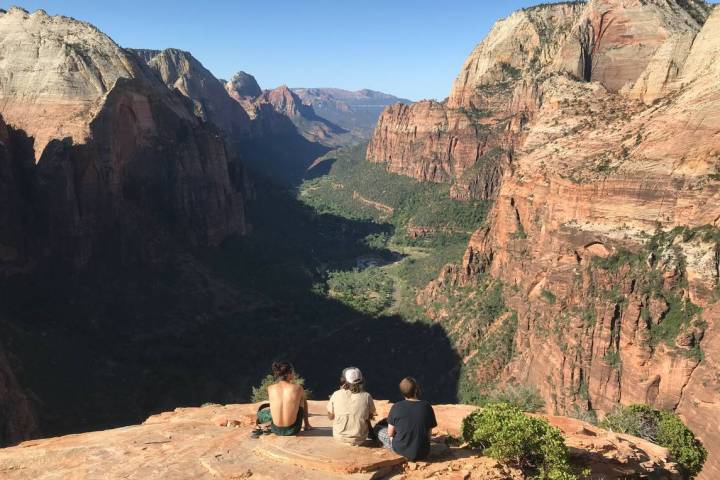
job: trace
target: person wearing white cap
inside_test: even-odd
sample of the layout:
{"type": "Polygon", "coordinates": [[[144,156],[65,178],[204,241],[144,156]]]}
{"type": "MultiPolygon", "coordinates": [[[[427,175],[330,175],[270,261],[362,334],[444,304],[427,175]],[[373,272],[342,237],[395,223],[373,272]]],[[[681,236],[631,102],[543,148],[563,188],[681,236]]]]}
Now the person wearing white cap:
{"type": "Polygon", "coordinates": [[[341,442],[353,445],[360,445],[366,441],[370,428],[370,421],[376,414],[374,402],[370,394],[364,390],[364,378],[359,368],[350,367],[343,370],[340,389],[334,392],[330,398],[327,407],[329,417],[333,422],[333,437],[341,442]]]}

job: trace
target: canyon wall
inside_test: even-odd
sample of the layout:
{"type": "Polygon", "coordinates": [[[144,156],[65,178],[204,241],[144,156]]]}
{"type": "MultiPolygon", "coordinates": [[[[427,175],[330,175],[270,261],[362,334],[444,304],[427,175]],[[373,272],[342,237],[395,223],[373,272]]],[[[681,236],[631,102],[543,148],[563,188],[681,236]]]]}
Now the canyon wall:
{"type": "Polygon", "coordinates": [[[532,117],[542,94],[535,83],[527,80],[546,71],[560,46],[570,37],[571,28],[584,8],[578,4],[560,4],[522,10],[498,22],[485,40],[476,47],[465,62],[448,99],[442,102],[428,100],[409,105],[398,104],[388,108],[381,116],[368,147],[367,157],[371,161],[385,164],[389,171],[411,176],[420,180],[453,184],[453,194],[458,198],[489,199],[496,195],[500,184],[499,179],[507,168],[515,145],[522,137],[523,127],[532,117]]]}
{"type": "MultiPolygon", "coordinates": [[[[111,263],[121,270],[130,264],[149,269],[169,252],[218,244],[228,236],[248,232],[245,210],[246,180],[244,170],[213,124],[202,122],[187,99],[166,87],[136,56],[124,50],[96,28],[73,19],[13,8],[0,12],[0,158],[0,221],[0,280],[4,284],[3,300],[11,291],[7,284],[42,282],[49,266],[69,283],[85,270],[100,270],[111,263]]],[[[0,419],[0,442],[13,442],[38,432],[28,397],[13,374],[13,365],[32,361],[32,353],[24,352],[11,362],[17,348],[3,339],[8,355],[0,354],[0,419]]],[[[17,317],[28,312],[7,312],[5,304],[0,312],[2,332],[15,332],[17,317]]],[[[33,399],[37,405],[53,399],[33,399]]],[[[70,306],[78,299],[66,298],[70,306]]]]}
{"type": "Polygon", "coordinates": [[[222,82],[216,78],[196,59],[188,52],[176,49],[166,49],[161,51],[151,50],[131,50],[153,70],[170,89],[175,89],[193,102],[193,111],[198,117],[219,127],[229,136],[236,139],[247,138],[250,134],[250,118],[243,108],[228,95],[222,82]]]}
{"type": "Polygon", "coordinates": [[[469,381],[482,389],[496,382],[536,386],[551,412],[602,416],[619,404],[645,403],[677,411],[699,435],[711,453],[702,478],[715,478],[720,472],[720,398],[718,336],[720,272],[720,93],[716,58],[720,41],[720,13],[701,2],[593,0],[586,4],[542,6],[521,11],[500,22],[470,56],[446,101],[389,107],[382,116],[368,150],[368,160],[385,163],[389,170],[429,181],[449,182],[459,195],[496,199],[487,224],[473,235],[462,265],[449,266],[417,297],[433,318],[445,325],[465,359],[469,381]],[[457,297],[478,301],[491,287],[499,285],[508,311],[488,324],[456,316],[457,297]],[[479,175],[473,189],[464,186],[465,171],[486,164],[479,153],[490,146],[501,149],[503,159],[492,175],[479,175]],[[482,108],[483,124],[502,117],[506,123],[489,142],[460,115],[482,108]],[[509,332],[513,339],[504,355],[484,356],[491,350],[497,354],[497,332],[509,332]]]}

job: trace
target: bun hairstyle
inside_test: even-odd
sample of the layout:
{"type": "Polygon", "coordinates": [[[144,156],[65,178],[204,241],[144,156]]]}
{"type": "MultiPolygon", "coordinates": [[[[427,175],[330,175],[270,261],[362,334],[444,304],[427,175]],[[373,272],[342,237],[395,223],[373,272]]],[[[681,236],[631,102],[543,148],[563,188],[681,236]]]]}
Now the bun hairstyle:
{"type": "Polygon", "coordinates": [[[272,364],[272,373],[276,380],[283,380],[287,381],[294,372],[294,368],[289,362],[285,361],[277,361],[272,364]]]}

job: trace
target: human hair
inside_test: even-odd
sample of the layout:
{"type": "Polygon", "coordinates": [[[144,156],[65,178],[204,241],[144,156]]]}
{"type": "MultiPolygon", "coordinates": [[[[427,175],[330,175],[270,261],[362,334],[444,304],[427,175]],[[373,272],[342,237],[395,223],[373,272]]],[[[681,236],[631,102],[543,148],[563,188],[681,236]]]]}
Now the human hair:
{"type": "Polygon", "coordinates": [[[399,385],[400,393],[406,398],[419,398],[420,394],[420,387],[416,380],[412,377],[406,377],[402,379],[399,385]]]}
{"type": "Polygon", "coordinates": [[[345,382],[340,386],[344,389],[348,390],[352,393],[360,393],[364,391],[364,381],[363,381],[353,384],[352,384],[345,382]]]}
{"type": "Polygon", "coordinates": [[[293,365],[286,361],[277,361],[272,364],[272,373],[276,380],[283,380],[287,381],[294,372],[293,365]]]}

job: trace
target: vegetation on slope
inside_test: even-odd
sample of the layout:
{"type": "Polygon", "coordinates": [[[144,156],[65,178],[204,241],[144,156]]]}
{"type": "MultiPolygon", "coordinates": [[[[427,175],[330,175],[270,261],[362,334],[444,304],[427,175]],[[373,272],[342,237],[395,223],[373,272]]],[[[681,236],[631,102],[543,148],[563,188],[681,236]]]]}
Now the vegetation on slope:
{"type": "MultiPolygon", "coordinates": [[[[382,232],[368,235],[363,243],[370,248],[395,252],[396,258],[391,259],[386,256],[370,260],[370,273],[358,265],[327,275],[331,287],[326,290],[332,297],[352,302],[355,308],[376,315],[382,312],[397,314],[410,321],[427,320],[415,301],[418,290],[424,287],[434,278],[445,264],[460,261],[471,233],[483,223],[488,209],[488,202],[463,202],[450,198],[450,186],[420,182],[408,177],[389,173],[380,165],[368,162],[364,158],[366,145],[362,144],[330,152],[314,169],[322,170],[323,165],[330,165],[326,174],[307,180],[300,186],[299,199],[321,215],[332,215],[352,220],[369,222],[384,227],[382,232]],[[353,301],[358,289],[365,291],[359,297],[372,298],[370,302],[360,299],[353,301]],[[392,299],[387,297],[390,290],[392,299]]],[[[366,259],[359,258],[357,264],[367,263],[366,259]]]]}
{"type": "Polygon", "coordinates": [[[488,404],[482,409],[472,413],[462,421],[462,437],[471,447],[481,449],[483,454],[495,459],[513,464],[527,471],[536,473],[531,477],[544,480],[575,480],[580,478],[570,463],[568,450],[561,432],[543,419],[526,416],[519,408],[505,403],[488,404]]]}
{"type": "Polygon", "coordinates": [[[645,405],[631,405],[629,406],[620,406],[606,416],[600,423],[600,427],[613,431],[637,436],[668,448],[673,458],[680,466],[686,478],[693,478],[700,472],[707,457],[707,451],[700,442],[675,413],[657,410],[645,405]]]}

